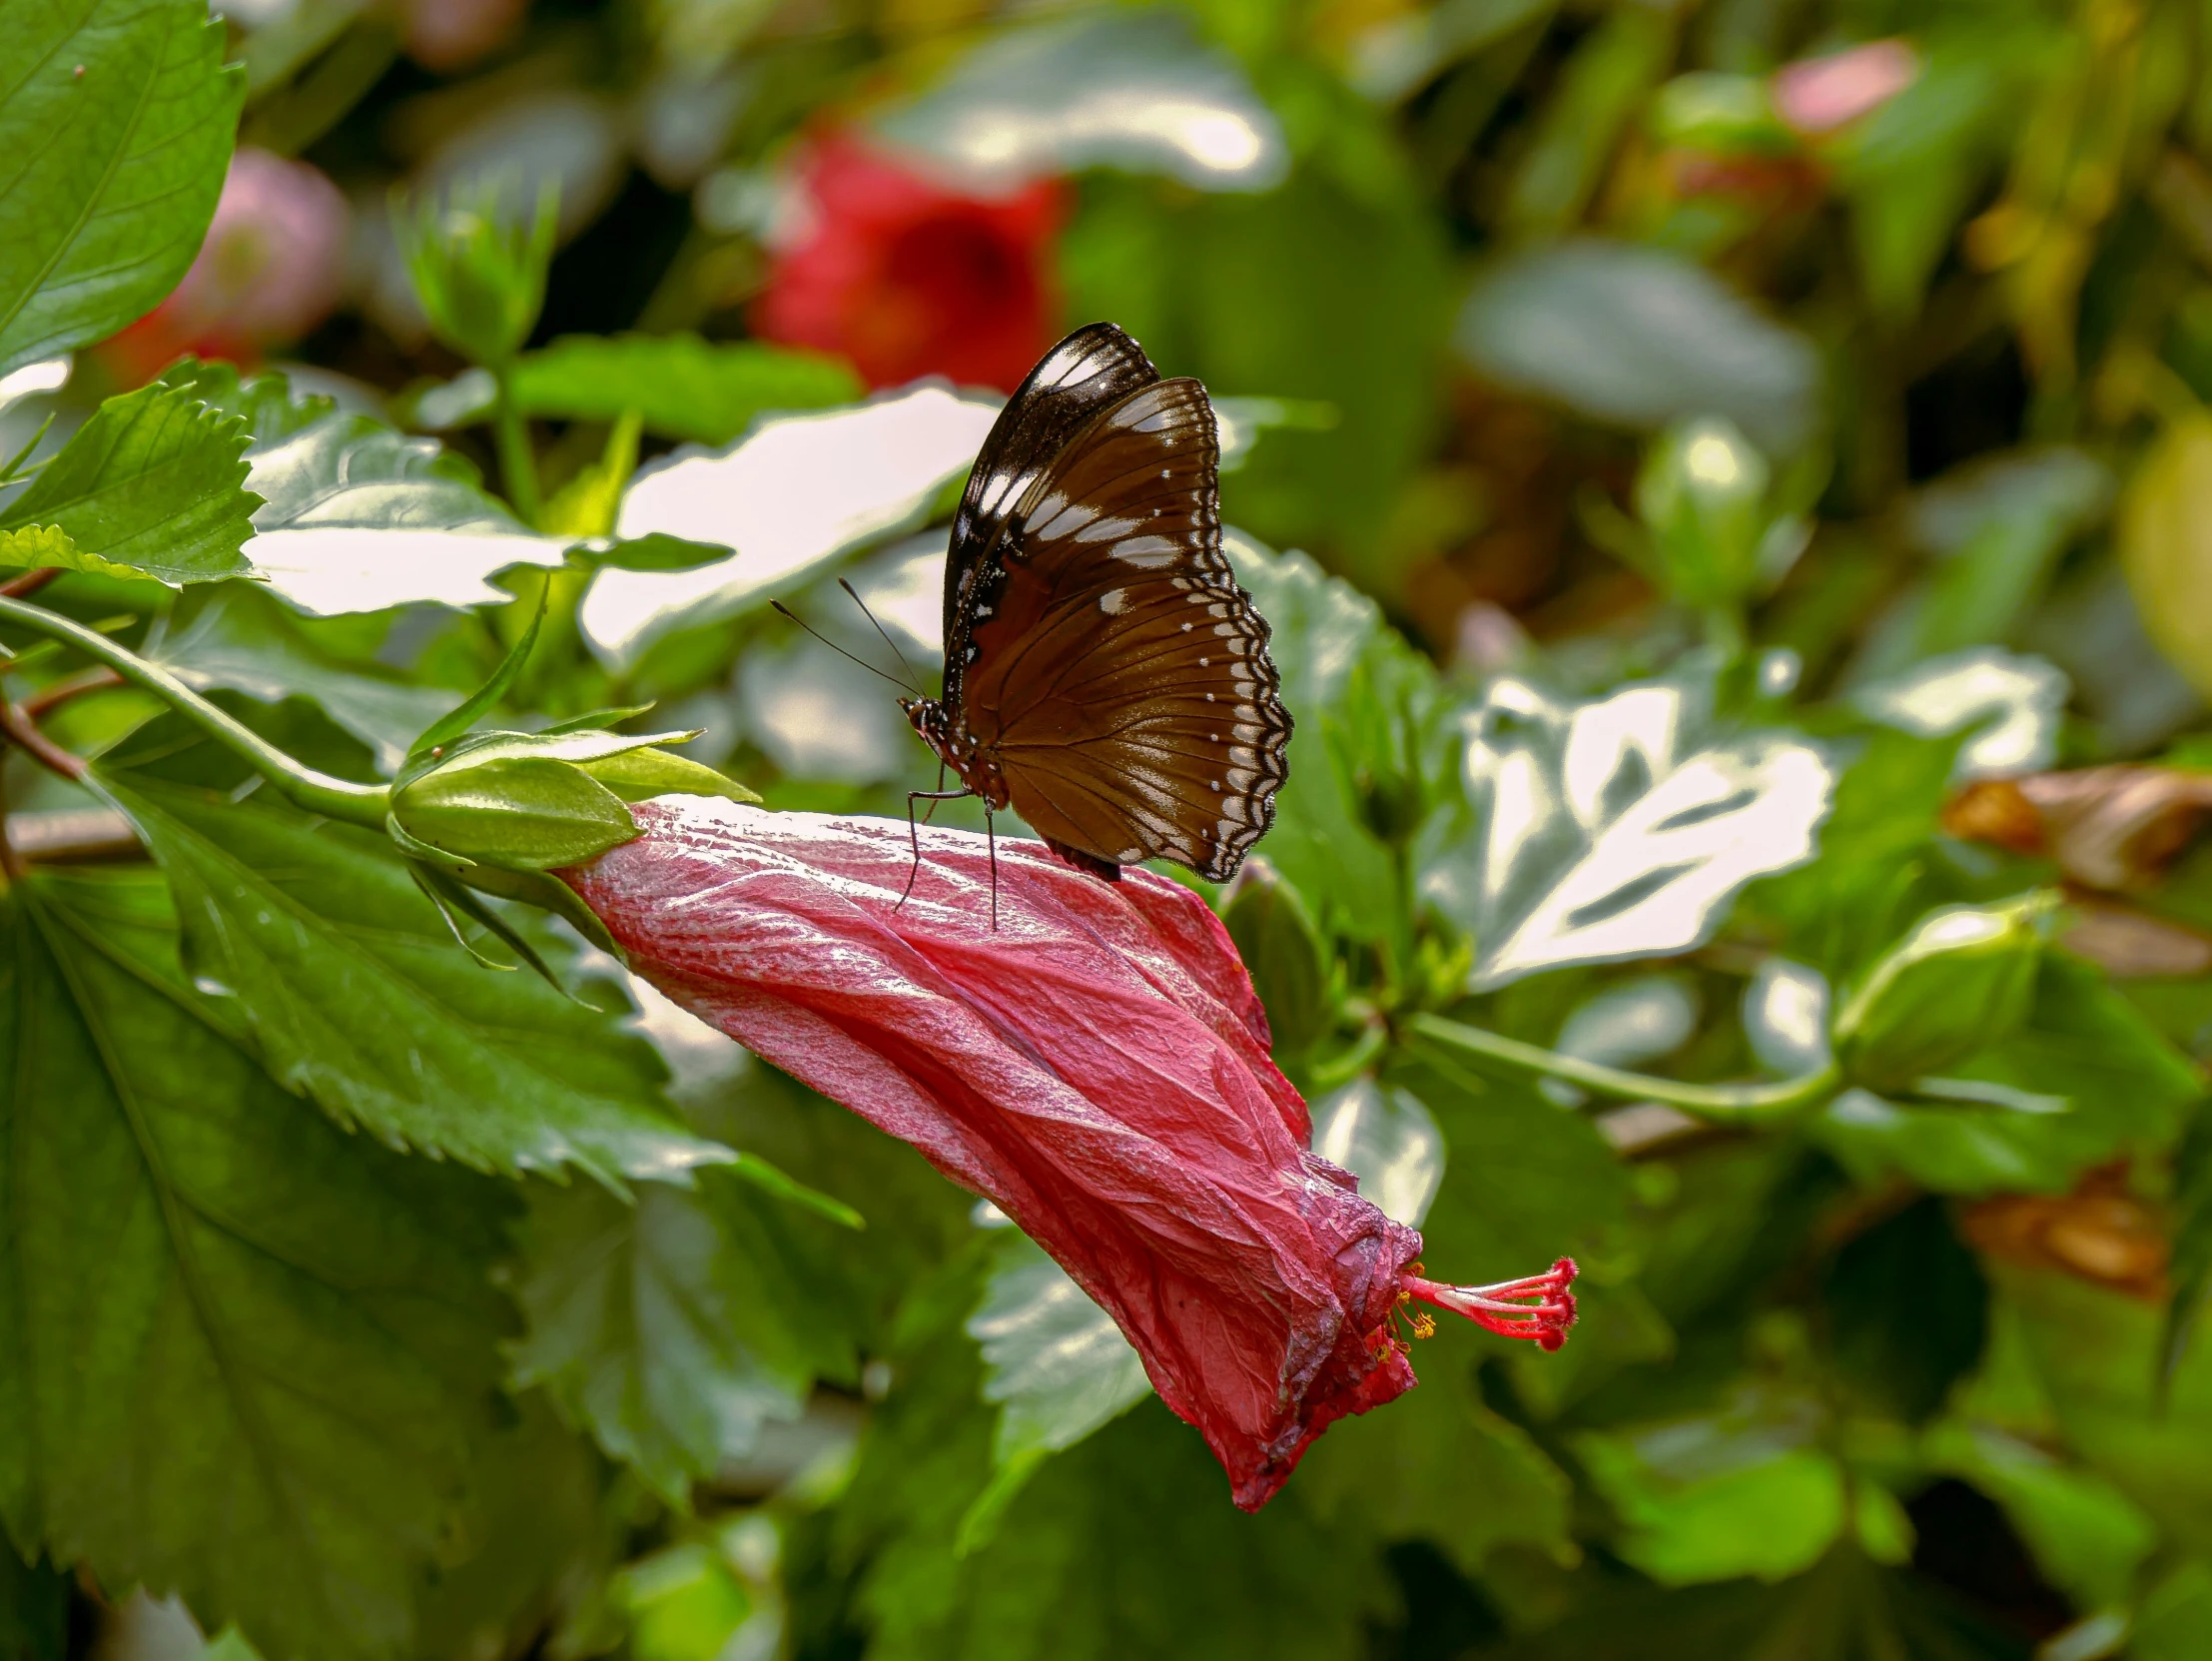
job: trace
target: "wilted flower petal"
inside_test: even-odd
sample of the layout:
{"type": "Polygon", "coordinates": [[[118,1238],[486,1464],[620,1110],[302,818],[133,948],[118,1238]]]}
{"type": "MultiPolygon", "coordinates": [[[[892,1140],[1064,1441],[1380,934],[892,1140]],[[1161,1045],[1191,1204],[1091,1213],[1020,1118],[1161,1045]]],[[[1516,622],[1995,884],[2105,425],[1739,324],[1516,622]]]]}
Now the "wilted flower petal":
{"type": "Polygon", "coordinates": [[[665,798],[634,809],[644,835],[565,875],[648,980],[767,1059],[921,1150],[944,1173],[998,1205],[1069,1271],[1128,1334],[1161,1398],[1205,1434],[1247,1510],[1274,1494],[1312,1439],[1335,1418],[1389,1401],[1415,1381],[1393,1319],[1409,1297],[1453,1308],[1494,1329],[1555,1345],[1572,1317],[1571,1265],[1499,1287],[1440,1287],[1409,1271],[1421,1240],[1357,1195],[1354,1178],[1312,1154],[1306,1106],[1269,1059],[1266,1022],[1224,928],[1193,892],[1137,869],[1107,887],[1024,841],[999,844],[994,928],[991,858],[983,837],[931,830],[911,897],[899,904],[913,864],[905,825],[836,819],[691,798],[665,798]]]}

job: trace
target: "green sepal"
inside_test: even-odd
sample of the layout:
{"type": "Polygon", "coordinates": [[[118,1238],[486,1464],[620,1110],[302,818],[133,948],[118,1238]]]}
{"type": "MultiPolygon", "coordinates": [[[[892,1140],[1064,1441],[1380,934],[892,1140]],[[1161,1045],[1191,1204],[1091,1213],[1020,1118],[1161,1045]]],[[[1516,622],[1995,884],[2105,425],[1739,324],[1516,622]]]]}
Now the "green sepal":
{"type": "Polygon", "coordinates": [[[655,706],[650,702],[632,706],[614,706],[589,711],[549,725],[540,730],[539,736],[556,736],[576,732],[608,729],[622,721],[648,713],[655,706]]]}
{"type": "Polygon", "coordinates": [[[645,747],[614,754],[582,765],[584,771],[620,796],[626,802],[635,803],[663,795],[678,794],[726,798],[738,802],[757,803],[762,799],[757,793],[700,762],[656,748],[645,747]]]}
{"type": "Polygon", "coordinates": [[[2022,1023],[2030,1006],[2049,917],[2057,904],[2054,894],[2040,891],[2000,905],[1944,907],[1926,914],[1874,965],[1837,1016],[1833,1028],[1836,1056],[1847,1080],[1877,1093],[1900,1091],[2002,1040],[2022,1023]]]}
{"type": "MultiPolygon", "coordinates": [[[[527,629],[482,686],[464,702],[420,732],[405,756],[408,769],[427,758],[432,750],[447,746],[463,735],[495,705],[520,672],[537,640],[544,615],[548,584],[541,588],[538,606],[527,629]]],[[[409,773],[403,768],[398,782],[404,783],[409,773]]]]}
{"type": "Polygon", "coordinates": [[[489,865],[475,865],[454,874],[469,887],[498,898],[517,901],[558,916],[576,930],[588,943],[626,965],[627,954],[601,921],[569,886],[546,872],[511,870],[489,865]]]}
{"type": "Polygon", "coordinates": [[[582,1007],[595,1009],[568,989],[529,942],[502,917],[455,877],[436,866],[413,860],[408,869],[416,884],[435,906],[462,948],[483,967],[503,971],[515,971],[520,965],[498,963],[477,950],[459,925],[462,917],[488,931],[557,992],[582,1007]]]}
{"type": "Polygon", "coordinates": [[[418,889],[438,913],[455,943],[482,969],[500,972],[515,972],[520,965],[499,962],[479,950],[469,939],[455,908],[432,882],[429,873],[435,870],[419,861],[409,861],[408,873],[418,889]]]}

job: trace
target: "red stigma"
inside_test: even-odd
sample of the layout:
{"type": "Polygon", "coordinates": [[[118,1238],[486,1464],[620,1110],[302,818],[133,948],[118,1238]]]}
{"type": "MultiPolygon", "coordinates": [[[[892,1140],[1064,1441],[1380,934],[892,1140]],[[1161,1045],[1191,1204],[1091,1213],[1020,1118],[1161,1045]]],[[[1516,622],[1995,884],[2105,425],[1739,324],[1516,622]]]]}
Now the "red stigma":
{"type": "Polygon", "coordinates": [[[1402,1294],[1461,1315],[1498,1335],[1531,1340],[1547,1351],[1560,1349],[1577,1317],[1576,1301],[1571,1288],[1579,1270],[1572,1258],[1561,1257],[1545,1273],[1487,1285],[1461,1286],[1433,1282],[1410,1269],[1400,1279],[1402,1294]]]}

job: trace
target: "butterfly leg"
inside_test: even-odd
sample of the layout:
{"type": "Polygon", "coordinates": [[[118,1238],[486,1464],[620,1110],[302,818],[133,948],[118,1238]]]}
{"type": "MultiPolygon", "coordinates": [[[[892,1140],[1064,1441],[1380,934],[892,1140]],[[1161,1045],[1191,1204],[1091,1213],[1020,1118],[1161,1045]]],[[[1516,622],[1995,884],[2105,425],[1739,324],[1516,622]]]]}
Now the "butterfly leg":
{"type": "Polygon", "coordinates": [[[995,823],[992,810],[987,799],[985,807],[992,893],[992,927],[995,934],[998,927],[998,877],[996,857],[995,823]]]}
{"type": "Polygon", "coordinates": [[[923,815],[923,823],[933,822],[935,807],[938,801],[957,798],[960,792],[945,792],[944,788],[947,766],[942,759],[940,765],[940,774],[937,786],[937,794],[930,798],[932,805],[923,815]]]}
{"type": "Polygon", "coordinates": [[[903,907],[918,878],[921,861],[918,830],[914,804],[918,800],[930,800],[933,804],[938,801],[956,799],[974,793],[964,788],[956,791],[911,791],[907,793],[910,831],[914,862],[907,885],[894,909],[903,907]]]}

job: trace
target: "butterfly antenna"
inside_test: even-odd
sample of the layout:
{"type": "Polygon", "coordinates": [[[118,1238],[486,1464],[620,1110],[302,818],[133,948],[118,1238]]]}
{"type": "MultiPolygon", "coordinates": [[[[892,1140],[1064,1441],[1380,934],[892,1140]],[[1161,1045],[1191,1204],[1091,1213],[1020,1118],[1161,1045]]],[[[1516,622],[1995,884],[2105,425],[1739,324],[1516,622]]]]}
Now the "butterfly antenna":
{"type": "Polygon", "coordinates": [[[829,639],[799,617],[779,600],[770,602],[774,610],[803,629],[819,641],[861,667],[905,691],[915,691],[913,687],[886,672],[829,639]]]}
{"type": "Polygon", "coordinates": [[[839,584],[854,601],[892,650],[911,683],[910,688],[918,697],[922,695],[919,680],[895,639],[875,615],[847,578],[839,577],[839,584]]]}

